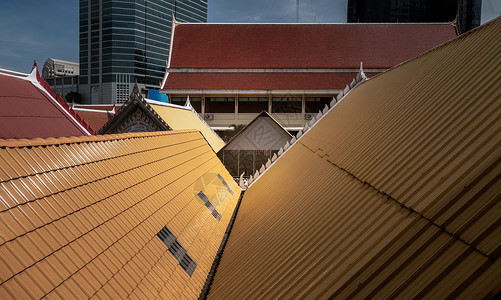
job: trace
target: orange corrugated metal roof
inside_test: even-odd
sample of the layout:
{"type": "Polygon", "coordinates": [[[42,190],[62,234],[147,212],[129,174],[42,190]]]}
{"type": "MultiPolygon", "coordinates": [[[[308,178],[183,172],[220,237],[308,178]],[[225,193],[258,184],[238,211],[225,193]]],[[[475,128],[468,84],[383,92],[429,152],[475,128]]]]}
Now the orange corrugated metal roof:
{"type": "Polygon", "coordinates": [[[501,286],[501,175],[501,66],[500,61],[501,37],[501,17],[365,82],[354,89],[291,147],[246,191],[208,296],[215,299],[272,298],[425,298],[442,299],[447,297],[473,299],[498,296],[501,286]]]}
{"type": "Polygon", "coordinates": [[[129,296],[135,298],[197,298],[203,287],[240,194],[240,190],[198,130],[178,131],[30,140],[0,140],[0,278],[0,298],[40,298],[45,296],[64,298],[124,298],[129,296]],[[157,235],[165,227],[174,235],[173,239],[164,241],[157,235]],[[194,270],[191,275],[183,267],[189,259],[194,270]],[[207,197],[205,201],[198,195],[201,191],[207,197]]]}
{"type": "Polygon", "coordinates": [[[225,145],[224,141],[213,131],[207,123],[205,123],[191,106],[181,106],[173,104],[160,102],[151,100],[147,100],[147,101],[157,114],[174,130],[194,129],[199,130],[216,153],[225,145]]]}

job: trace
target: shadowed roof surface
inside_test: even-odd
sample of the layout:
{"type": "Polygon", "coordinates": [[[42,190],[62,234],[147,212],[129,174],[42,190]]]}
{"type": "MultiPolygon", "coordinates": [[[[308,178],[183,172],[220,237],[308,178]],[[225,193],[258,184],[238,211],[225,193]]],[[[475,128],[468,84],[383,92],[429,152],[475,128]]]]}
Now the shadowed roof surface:
{"type": "Polygon", "coordinates": [[[395,298],[406,299],[427,297],[434,299],[455,298],[478,299],[499,296],[501,284],[501,158],[501,68],[499,52],[501,48],[501,17],[493,21],[363,83],[351,91],[293,145],[247,189],[243,199],[208,296],[212,299],[251,298],[395,298]]]}

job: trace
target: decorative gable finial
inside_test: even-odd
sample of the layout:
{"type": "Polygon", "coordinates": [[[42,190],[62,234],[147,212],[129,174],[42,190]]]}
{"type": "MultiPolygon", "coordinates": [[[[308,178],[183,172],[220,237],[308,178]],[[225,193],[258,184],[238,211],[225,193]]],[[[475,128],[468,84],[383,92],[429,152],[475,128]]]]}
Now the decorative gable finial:
{"type": "Polygon", "coordinates": [[[28,76],[27,79],[31,81],[33,83],[39,83],[39,77],[38,70],[36,66],[36,62],[35,61],[31,72],[28,76]]]}
{"type": "Polygon", "coordinates": [[[246,189],[248,187],[245,184],[244,179],[243,181],[243,177],[245,173],[244,171],[240,176],[239,181],[239,185],[242,189],[246,189]]]}
{"type": "Polygon", "coordinates": [[[178,22],[176,18],[176,7],[177,6],[173,5],[171,10],[172,12],[172,24],[174,28],[175,24],[176,26],[178,22]]]}
{"type": "Polygon", "coordinates": [[[367,78],[365,73],[364,72],[363,68],[363,64],[364,63],[360,62],[360,69],[357,75],[356,80],[358,83],[361,82],[365,81],[367,78]]]}
{"type": "Polygon", "coordinates": [[[143,97],[140,92],[139,89],[137,82],[137,80],[134,85],[132,93],[131,92],[130,98],[131,102],[134,101],[140,101],[144,98],[143,97]]]}
{"type": "Polygon", "coordinates": [[[41,77],[38,71],[38,67],[36,61],[37,60],[34,60],[32,68],[32,72],[30,74],[30,77],[32,77],[31,75],[34,75],[34,77],[29,79],[33,82],[37,82],[41,84],[43,87],[43,83],[41,81],[41,77]],[[34,79],[36,80],[33,80],[34,79]]]}

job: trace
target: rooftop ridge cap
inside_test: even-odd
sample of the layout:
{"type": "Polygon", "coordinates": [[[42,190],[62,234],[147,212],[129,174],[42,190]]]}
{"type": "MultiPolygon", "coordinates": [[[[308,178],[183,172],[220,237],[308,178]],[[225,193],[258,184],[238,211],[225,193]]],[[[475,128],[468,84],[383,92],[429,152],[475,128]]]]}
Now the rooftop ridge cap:
{"type": "Polygon", "coordinates": [[[71,109],[75,111],[83,111],[88,112],[105,113],[113,113],[113,110],[106,110],[92,109],[81,107],[72,107],[71,109]]]}
{"type": "Polygon", "coordinates": [[[192,129],[186,129],[184,130],[172,130],[166,131],[146,132],[126,133],[116,134],[94,135],[74,137],[76,136],[53,138],[55,137],[27,139],[0,139],[0,148],[18,148],[40,146],[50,146],[68,144],[83,143],[104,141],[119,140],[134,138],[140,138],[171,135],[198,132],[198,130],[192,129]]]}
{"type": "Polygon", "coordinates": [[[0,68],[0,75],[10,76],[14,77],[25,78],[30,75],[31,71],[30,73],[25,73],[16,71],[3,68],[0,68]],[[2,73],[5,72],[7,73],[2,73]]]}

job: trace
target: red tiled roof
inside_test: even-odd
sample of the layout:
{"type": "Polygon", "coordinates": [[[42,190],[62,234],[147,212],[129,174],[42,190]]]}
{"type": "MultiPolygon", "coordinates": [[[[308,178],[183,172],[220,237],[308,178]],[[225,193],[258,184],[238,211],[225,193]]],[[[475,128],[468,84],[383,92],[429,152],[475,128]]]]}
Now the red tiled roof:
{"type": "MultiPolygon", "coordinates": [[[[75,108],[89,109],[87,110],[77,110],[78,113],[93,129],[98,130],[114,115],[108,112],[113,109],[113,105],[101,106],[103,105],[75,105],[75,108]],[[96,112],[90,110],[100,110],[103,112],[96,112]]],[[[117,111],[120,109],[121,105],[117,105],[114,110],[117,111]]]]}
{"type": "Polygon", "coordinates": [[[179,24],[175,27],[168,75],[161,89],[174,90],[223,90],[243,89],[248,90],[326,90],[341,89],[352,80],[361,62],[368,72],[381,72],[420,54],[456,36],[454,26],[445,24],[179,24]]]}
{"type": "Polygon", "coordinates": [[[175,27],[170,68],[358,68],[361,61],[365,68],[389,68],[418,55],[456,36],[455,28],[449,24],[179,24],[175,27]]]}
{"type": "MultiPolygon", "coordinates": [[[[252,90],[296,90],[300,89],[311,90],[336,89],[342,89],[356,77],[356,73],[171,73],[162,89],[229,89],[252,90]]],[[[376,73],[365,73],[370,77],[376,73]]]]}
{"type": "Polygon", "coordinates": [[[77,115],[74,116],[44,90],[45,88],[37,82],[32,82],[30,76],[17,74],[6,71],[0,71],[0,138],[6,139],[13,138],[39,138],[88,135],[91,129],[85,127],[85,123],[81,123],[77,115]]]}

